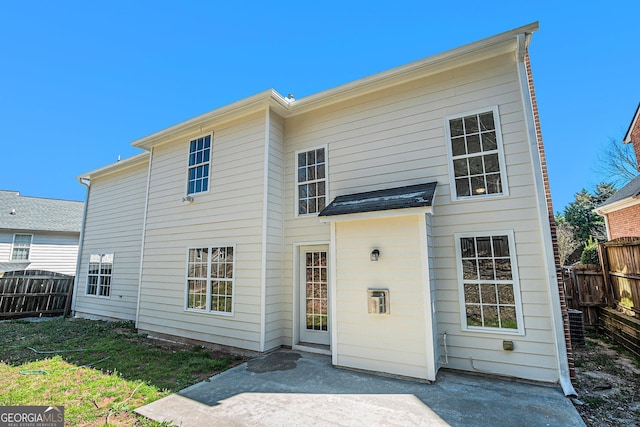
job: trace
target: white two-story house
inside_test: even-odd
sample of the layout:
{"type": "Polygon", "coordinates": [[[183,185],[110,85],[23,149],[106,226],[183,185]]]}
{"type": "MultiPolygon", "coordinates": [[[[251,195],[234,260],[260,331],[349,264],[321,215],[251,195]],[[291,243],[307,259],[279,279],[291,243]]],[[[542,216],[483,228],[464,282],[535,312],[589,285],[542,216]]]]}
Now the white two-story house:
{"type": "Polygon", "coordinates": [[[537,24],[532,24],[301,99],[287,98],[270,89],[132,142],[145,153],[79,176],[89,190],[74,304],[76,316],[135,320],[137,328],[157,336],[194,340],[251,352],[264,352],[283,347],[331,354],[334,365],[431,380],[442,367],[562,384],[566,394],[572,394],[564,298],[557,282],[553,235],[554,225],[527,47],[537,24]]]}
{"type": "Polygon", "coordinates": [[[23,196],[17,191],[0,190],[0,277],[4,272],[31,270],[49,271],[69,275],[75,275],[78,256],[79,239],[83,215],[83,202],[75,201],[23,196]]]}

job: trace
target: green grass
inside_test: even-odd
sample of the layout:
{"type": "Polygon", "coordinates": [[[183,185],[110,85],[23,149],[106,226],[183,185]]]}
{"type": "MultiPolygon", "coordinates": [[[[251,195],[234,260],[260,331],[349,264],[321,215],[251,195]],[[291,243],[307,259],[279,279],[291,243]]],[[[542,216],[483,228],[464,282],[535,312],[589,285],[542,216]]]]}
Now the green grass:
{"type": "Polygon", "coordinates": [[[241,358],[231,356],[221,357],[198,346],[188,347],[149,339],[137,333],[131,322],[109,322],[74,319],[58,319],[36,323],[21,321],[0,322],[0,391],[0,406],[31,405],[64,405],[66,425],[128,425],[151,426],[160,425],[133,414],[133,409],[163,397],[226,369],[241,358]]]}

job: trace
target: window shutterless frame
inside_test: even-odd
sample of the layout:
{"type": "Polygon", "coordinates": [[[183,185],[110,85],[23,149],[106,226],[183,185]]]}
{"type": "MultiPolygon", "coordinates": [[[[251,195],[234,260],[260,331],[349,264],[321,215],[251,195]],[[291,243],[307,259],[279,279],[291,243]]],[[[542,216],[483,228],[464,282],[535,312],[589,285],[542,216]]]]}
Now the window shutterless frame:
{"type": "Polygon", "coordinates": [[[110,299],[112,283],[114,258],[114,253],[100,253],[98,254],[91,254],[89,260],[85,293],[88,296],[110,299]]]}
{"type": "Polygon", "coordinates": [[[185,288],[185,299],[184,310],[190,312],[212,314],[226,316],[233,316],[235,303],[235,280],[236,246],[232,244],[226,244],[217,246],[196,246],[187,248],[186,255],[185,288]]]}
{"type": "Polygon", "coordinates": [[[501,129],[498,105],[469,111],[445,117],[444,123],[446,136],[451,195],[452,201],[471,200],[508,196],[509,192],[501,129]]]}
{"type": "Polygon", "coordinates": [[[458,233],[454,235],[455,243],[461,322],[462,331],[518,335],[524,335],[524,325],[519,277],[518,272],[515,238],[513,230],[495,230],[469,233],[458,233]]]}
{"type": "Polygon", "coordinates": [[[328,202],[329,186],[329,180],[328,145],[321,145],[296,151],[295,154],[295,163],[294,178],[295,186],[294,190],[295,194],[295,217],[300,217],[315,216],[326,207],[328,202]]]}
{"type": "Polygon", "coordinates": [[[210,132],[196,137],[189,140],[186,167],[186,185],[185,194],[190,195],[204,193],[208,192],[211,184],[211,161],[213,150],[214,133],[210,132]]]}
{"type": "Polygon", "coordinates": [[[13,239],[11,253],[11,260],[18,261],[22,260],[24,261],[28,261],[30,256],[33,235],[29,234],[14,234],[13,239]]]}

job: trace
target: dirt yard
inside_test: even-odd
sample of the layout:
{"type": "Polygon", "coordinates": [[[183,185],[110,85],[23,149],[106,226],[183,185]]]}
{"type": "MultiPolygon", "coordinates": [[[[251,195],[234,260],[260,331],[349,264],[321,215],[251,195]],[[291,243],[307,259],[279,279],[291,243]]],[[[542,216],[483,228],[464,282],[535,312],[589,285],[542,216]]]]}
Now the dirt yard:
{"type": "Polygon", "coordinates": [[[573,399],[574,404],[587,426],[640,426],[640,359],[623,349],[614,342],[603,336],[591,334],[586,339],[586,346],[575,348],[574,353],[577,379],[576,390],[579,398],[573,399]]]}

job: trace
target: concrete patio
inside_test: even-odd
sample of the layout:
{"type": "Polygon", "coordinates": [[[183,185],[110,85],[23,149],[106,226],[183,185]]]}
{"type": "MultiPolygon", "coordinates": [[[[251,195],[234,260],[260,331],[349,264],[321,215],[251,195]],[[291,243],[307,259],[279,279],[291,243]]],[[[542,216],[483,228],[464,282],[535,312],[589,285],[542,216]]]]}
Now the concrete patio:
{"type": "Polygon", "coordinates": [[[394,426],[579,426],[585,425],[569,399],[564,396],[560,388],[484,377],[442,370],[435,383],[431,384],[335,368],[331,364],[331,357],[290,350],[282,350],[252,360],[179,392],[140,408],[135,412],[157,421],[170,421],[179,426],[371,426],[375,425],[394,426]]]}

